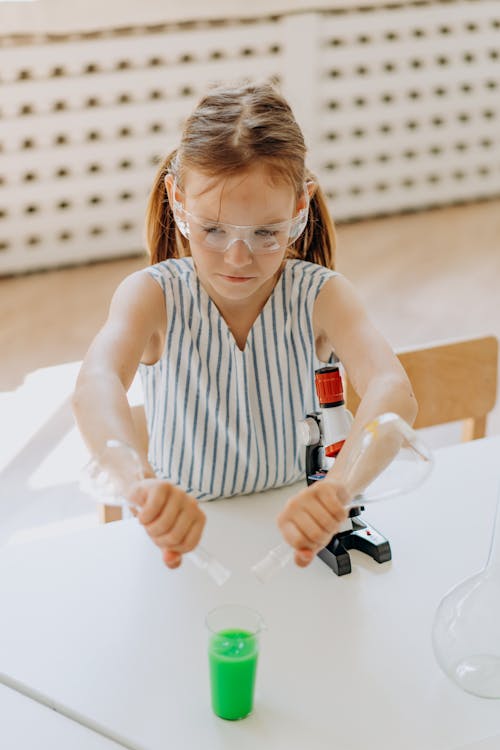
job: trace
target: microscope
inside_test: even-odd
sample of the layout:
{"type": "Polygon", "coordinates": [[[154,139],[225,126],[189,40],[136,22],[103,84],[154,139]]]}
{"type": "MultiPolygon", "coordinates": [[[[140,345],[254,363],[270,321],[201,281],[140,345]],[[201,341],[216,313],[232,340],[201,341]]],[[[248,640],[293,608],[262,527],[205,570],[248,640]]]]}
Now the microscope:
{"type": "MultiPolygon", "coordinates": [[[[345,407],[342,379],[337,363],[315,370],[315,385],[321,410],[307,414],[305,419],[300,424],[303,441],[306,447],[306,477],[308,486],[324,479],[341,449],[349,432],[353,419],[351,414],[345,407]]],[[[380,564],[391,560],[391,550],[389,542],[375,529],[359,518],[364,508],[362,504],[350,509],[349,515],[341,529],[317,555],[339,576],[351,573],[350,549],[356,549],[368,555],[380,564]]]]}

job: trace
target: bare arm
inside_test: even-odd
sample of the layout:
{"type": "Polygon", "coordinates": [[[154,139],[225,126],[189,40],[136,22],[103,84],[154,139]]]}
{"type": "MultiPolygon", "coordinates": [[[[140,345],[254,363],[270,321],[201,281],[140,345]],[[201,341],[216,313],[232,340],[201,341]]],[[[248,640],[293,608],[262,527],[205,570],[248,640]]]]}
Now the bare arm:
{"type": "MultiPolygon", "coordinates": [[[[344,365],[355,389],[362,398],[350,434],[326,478],[309,486],[290,499],[278,517],[278,525],[285,539],[295,550],[295,561],[301,567],[308,565],[316,552],[324,546],[338,530],[346,515],[346,505],[351,496],[357,494],[357,487],[347,486],[345,468],[350,451],[364,425],[384,412],[394,411],[411,424],[416,416],[416,403],[406,374],[386,341],[372,324],[349,282],[341,276],[335,276],[326,283],[317,298],[313,316],[313,324],[316,340],[334,350],[344,365]]],[[[374,478],[394,455],[394,446],[384,446],[384,450],[376,455],[371,467],[374,478]]]]}
{"type": "Polygon", "coordinates": [[[206,519],[196,500],[182,489],[164,480],[156,478],[147,458],[147,449],[136,430],[126,395],[140,363],[153,364],[162,354],[165,342],[166,318],[165,301],[161,287],[143,270],[127,278],[118,288],[113,297],[107,321],[94,340],[83,362],[73,398],[73,408],[79,428],[92,454],[100,454],[109,438],[119,440],[133,447],[139,454],[146,478],[130,487],[129,502],[141,506],[138,518],[153,542],[161,549],[164,562],[169,568],[177,568],[181,563],[182,555],[196,547],[201,537],[206,519]]]}
{"type": "Polygon", "coordinates": [[[77,381],[72,403],[77,424],[91,453],[98,454],[102,451],[108,438],[120,440],[134,447],[140,456],[146,476],[154,476],[148,461],[145,447],[136,430],[126,395],[141,361],[151,364],[159,358],[163,347],[166,317],[163,293],[159,285],[143,270],[125,279],[117,289],[112,299],[107,321],[92,343],[84,359],[77,381]]]}
{"type": "Polygon", "coordinates": [[[349,451],[364,425],[384,412],[396,412],[407,422],[413,424],[417,411],[417,406],[408,377],[388,343],[372,323],[351,284],[343,276],[336,276],[326,283],[317,298],[314,313],[314,326],[321,336],[327,339],[344,366],[354,388],[362,398],[350,433],[332,469],[328,474],[329,478],[343,479],[343,471],[349,451]]]}

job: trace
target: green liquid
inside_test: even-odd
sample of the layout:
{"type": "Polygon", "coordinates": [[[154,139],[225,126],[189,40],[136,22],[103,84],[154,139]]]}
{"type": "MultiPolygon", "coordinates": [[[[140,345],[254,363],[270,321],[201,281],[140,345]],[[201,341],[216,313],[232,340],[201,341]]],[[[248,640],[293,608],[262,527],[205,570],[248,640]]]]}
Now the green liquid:
{"type": "Polygon", "coordinates": [[[238,629],[227,629],[218,632],[211,637],[209,645],[209,659],[212,701],[212,706],[215,714],[223,719],[235,720],[243,718],[252,712],[258,650],[257,636],[249,632],[238,629]]]}

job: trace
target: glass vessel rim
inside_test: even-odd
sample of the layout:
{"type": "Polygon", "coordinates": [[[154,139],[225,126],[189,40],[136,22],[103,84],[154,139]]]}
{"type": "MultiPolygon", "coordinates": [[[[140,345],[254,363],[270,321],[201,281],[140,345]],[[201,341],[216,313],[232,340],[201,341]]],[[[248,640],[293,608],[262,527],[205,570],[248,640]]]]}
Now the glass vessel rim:
{"type": "Polygon", "coordinates": [[[226,604],[217,606],[211,609],[205,617],[205,625],[210,633],[215,636],[220,635],[221,631],[230,630],[236,630],[249,631],[241,634],[241,638],[254,638],[267,628],[261,614],[255,609],[243,605],[233,604],[226,604]],[[234,624],[221,627],[214,626],[211,622],[212,618],[216,617],[218,613],[222,613],[225,611],[230,612],[231,610],[236,611],[247,617],[254,619],[255,624],[252,628],[242,622],[241,626],[236,619],[234,624]]]}

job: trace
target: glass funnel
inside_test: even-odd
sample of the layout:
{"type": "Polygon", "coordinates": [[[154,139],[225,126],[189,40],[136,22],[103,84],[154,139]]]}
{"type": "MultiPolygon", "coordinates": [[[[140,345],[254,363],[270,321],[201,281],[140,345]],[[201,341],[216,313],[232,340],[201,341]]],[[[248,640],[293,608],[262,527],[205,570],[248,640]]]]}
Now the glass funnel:
{"type": "MultiPolygon", "coordinates": [[[[381,415],[366,425],[361,432],[356,442],[351,448],[345,470],[345,481],[351,500],[347,508],[357,507],[407,493],[419,486],[427,477],[433,466],[433,456],[431,451],[421,440],[413,429],[397,414],[388,412],[381,415]]],[[[269,551],[266,556],[251,568],[254,573],[261,582],[266,582],[293,559],[294,550],[284,542],[269,551]]]]}
{"type": "MultiPolygon", "coordinates": [[[[144,478],[142,467],[137,452],[130,446],[118,440],[108,440],[105,448],[99,456],[93,458],[83,469],[80,485],[81,489],[98,502],[108,505],[121,507],[127,509],[134,506],[128,501],[128,490],[133,483],[144,478]]],[[[195,549],[184,556],[189,559],[199,568],[206,571],[209,576],[219,585],[223,585],[231,575],[230,571],[202,546],[198,545],[195,549]]]]}
{"type": "Polygon", "coordinates": [[[446,675],[465,691],[481,697],[490,698],[500,698],[500,487],[488,560],[483,570],[458,584],[445,595],[438,606],[433,623],[432,638],[434,652],[437,662],[446,675]]]}

